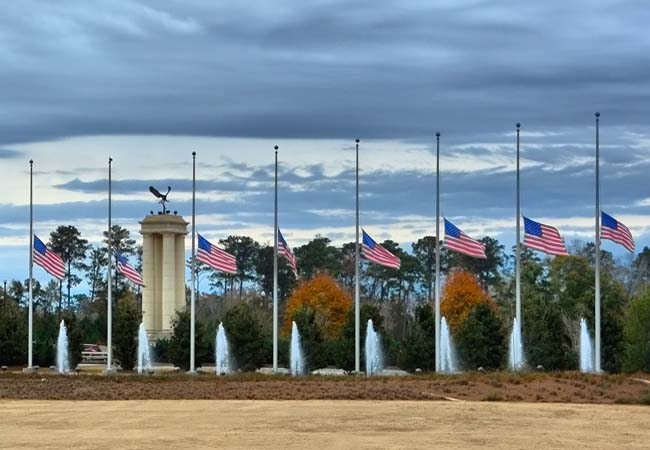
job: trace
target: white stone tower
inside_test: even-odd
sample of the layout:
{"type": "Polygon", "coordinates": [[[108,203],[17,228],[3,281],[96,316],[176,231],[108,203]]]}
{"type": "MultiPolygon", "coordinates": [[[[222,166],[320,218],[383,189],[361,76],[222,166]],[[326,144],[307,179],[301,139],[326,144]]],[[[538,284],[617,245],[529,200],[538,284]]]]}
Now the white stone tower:
{"type": "Polygon", "coordinates": [[[160,214],[147,216],[140,222],[143,239],[143,278],[145,286],[142,293],[143,322],[149,336],[154,338],[167,337],[171,334],[171,322],[176,312],[185,309],[185,237],[188,223],[184,221],[180,215],[160,214]]]}

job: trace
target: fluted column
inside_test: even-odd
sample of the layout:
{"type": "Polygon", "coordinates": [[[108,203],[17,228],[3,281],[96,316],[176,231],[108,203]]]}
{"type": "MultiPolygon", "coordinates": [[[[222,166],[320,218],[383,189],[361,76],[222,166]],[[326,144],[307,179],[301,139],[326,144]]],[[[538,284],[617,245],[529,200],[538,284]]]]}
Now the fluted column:
{"type": "Polygon", "coordinates": [[[171,321],[174,316],[176,307],[175,303],[176,291],[175,280],[176,250],[175,235],[170,233],[163,234],[162,253],[162,330],[171,330],[171,321]]]}
{"type": "Polygon", "coordinates": [[[176,236],[176,311],[184,311],[186,306],[185,291],[185,252],[184,243],[185,237],[182,233],[176,236]]]}
{"type": "Polygon", "coordinates": [[[143,324],[148,331],[156,329],[155,318],[155,283],[154,260],[154,248],[153,235],[150,233],[143,233],[143,279],[145,286],[142,291],[143,324]]]}

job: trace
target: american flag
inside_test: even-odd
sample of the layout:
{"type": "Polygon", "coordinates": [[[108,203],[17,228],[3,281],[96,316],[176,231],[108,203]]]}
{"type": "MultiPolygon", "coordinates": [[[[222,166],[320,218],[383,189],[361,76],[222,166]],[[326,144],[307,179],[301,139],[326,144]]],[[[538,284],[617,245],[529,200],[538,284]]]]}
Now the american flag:
{"type": "Polygon", "coordinates": [[[297,259],[285,240],[280,230],[278,228],[278,254],[284,257],[288,262],[296,278],[298,278],[297,265],[297,259]]]}
{"type": "Polygon", "coordinates": [[[42,267],[51,275],[60,280],[65,279],[65,272],[64,263],[61,257],[56,253],[48,249],[44,243],[34,234],[33,251],[33,261],[42,267]]]}
{"type": "Polygon", "coordinates": [[[384,266],[395,269],[399,269],[401,264],[400,259],[378,244],[362,229],[363,236],[361,252],[363,257],[371,261],[384,266]]]}
{"type": "Polygon", "coordinates": [[[198,237],[198,244],[197,259],[200,261],[217,270],[233,274],[237,273],[236,257],[217,247],[199,234],[198,237]]]}
{"type": "Polygon", "coordinates": [[[601,211],[601,237],[615,242],[621,245],[631,252],[634,252],[635,245],[634,240],[629,230],[626,226],[619,222],[611,216],[601,211]]]}
{"type": "Polygon", "coordinates": [[[447,248],[472,257],[486,259],[485,249],[485,245],[479,241],[471,238],[445,218],[444,220],[445,234],[444,244],[447,248]]]}
{"type": "Polygon", "coordinates": [[[124,275],[128,279],[137,285],[144,286],[144,283],[141,274],[132,266],[128,262],[127,258],[120,254],[116,255],[117,264],[117,268],[118,272],[124,275]]]}
{"type": "Polygon", "coordinates": [[[524,226],[525,230],[524,239],[524,244],[530,248],[542,251],[549,254],[558,255],[568,255],[564,240],[555,227],[539,223],[524,217],[524,226]]]}

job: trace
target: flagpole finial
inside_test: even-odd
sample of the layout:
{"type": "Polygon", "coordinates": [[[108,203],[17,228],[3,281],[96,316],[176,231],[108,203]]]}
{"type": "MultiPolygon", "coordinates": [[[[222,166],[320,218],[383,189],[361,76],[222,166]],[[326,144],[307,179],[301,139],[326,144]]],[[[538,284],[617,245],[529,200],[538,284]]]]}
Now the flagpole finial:
{"type": "Polygon", "coordinates": [[[113,160],[112,156],[111,158],[110,156],[108,159],[109,164],[111,164],[113,160]]]}
{"type": "Polygon", "coordinates": [[[519,129],[521,125],[518,121],[516,124],[516,128],[519,129]]]}
{"type": "Polygon", "coordinates": [[[275,151],[277,152],[279,148],[279,146],[277,145],[275,145],[274,148],[275,151]]]}
{"type": "Polygon", "coordinates": [[[595,115],[596,118],[599,118],[600,117],[600,113],[598,112],[596,112],[595,115]]]}
{"type": "Polygon", "coordinates": [[[196,157],[196,151],[193,151],[192,154],[193,157],[196,157]]]}
{"type": "Polygon", "coordinates": [[[354,141],[358,144],[360,141],[360,139],[358,138],[354,141]]]}
{"type": "Polygon", "coordinates": [[[33,159],[30,159],[29,162],[30,166],[33,165],[33,159]]]}
{"type": "Polygon", "coordinates": [[[441,132],[436,132],[436,137],[439,138],[441,134],[439,133],[441,132]]]}

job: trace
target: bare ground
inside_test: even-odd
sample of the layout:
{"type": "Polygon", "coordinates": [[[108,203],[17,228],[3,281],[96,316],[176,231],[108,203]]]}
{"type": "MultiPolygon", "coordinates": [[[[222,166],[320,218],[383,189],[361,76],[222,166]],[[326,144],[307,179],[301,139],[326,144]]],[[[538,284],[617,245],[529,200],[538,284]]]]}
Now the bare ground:
{"type": "Polygon", "coordinates": [[[450,376],[436,375],[423,375],[404,377],[303,377],[297,378],[256,375],[238,375],[221,377],[205,374],[197,376],[174,374],[148,376],[122,375],[109,377],[98,375],[80,375],[60,376],[45,371],[39,374],[4,373],[0,375],[0,399],[59,400],[175,400],[180,399],[245,400],[455,400],[526,402],[650,404],[650,382],[647,375],[588,375],[572,372],[550,374],[544,373],[513,374],[509,373],[474,373],[450,376]]]}
{"type": "Polygon", "coordinates": [[[217,448],[240,449],[348,449],[505,449],[647,449],[650,441],[649,409],[643,406],[485,402],[345,401],[320,400],[304,401],[172,401],[168,400],[120,401],[0,401],[0,449],[30,449],[198,449],[217,448]]]}

